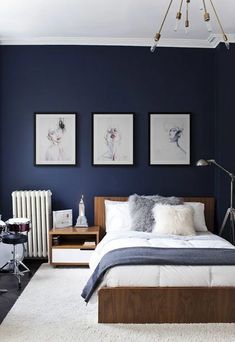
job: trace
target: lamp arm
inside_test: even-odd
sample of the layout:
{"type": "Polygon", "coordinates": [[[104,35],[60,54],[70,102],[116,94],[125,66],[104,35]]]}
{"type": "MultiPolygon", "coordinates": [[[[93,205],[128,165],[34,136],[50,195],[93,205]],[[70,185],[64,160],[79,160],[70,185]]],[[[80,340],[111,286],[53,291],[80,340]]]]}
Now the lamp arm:
{"type": "Polygon", "coordinates": [[[208,163],[216,165],[218,167],[225,172],[233,179],[235,178],[235,175],[227,170],[219,164],[213,159],[207,160],[208,162],[208,163]]]}

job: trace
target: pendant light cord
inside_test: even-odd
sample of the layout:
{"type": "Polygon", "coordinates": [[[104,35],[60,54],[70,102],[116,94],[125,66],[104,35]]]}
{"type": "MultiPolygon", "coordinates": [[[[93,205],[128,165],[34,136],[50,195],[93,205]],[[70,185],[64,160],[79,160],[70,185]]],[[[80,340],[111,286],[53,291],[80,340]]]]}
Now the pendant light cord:
{"type": "Polygon", "coordinates": [[[219,25],[222,33],[223,35],[224,40],[227,41],[228,39],[226,34],[224,30],[218,15],[214,5],[212,1],[213,0],[209,0],[213,9],[214,12],[219,25]]]}
{"type": "Polygon", "coordinates": [[[164,24],[168,14],[173,1],[174,0],[170,0],[170,3],[169,4],[163,20],[159,30],[158,33],[160,34],[162,30],[164,24]]]}

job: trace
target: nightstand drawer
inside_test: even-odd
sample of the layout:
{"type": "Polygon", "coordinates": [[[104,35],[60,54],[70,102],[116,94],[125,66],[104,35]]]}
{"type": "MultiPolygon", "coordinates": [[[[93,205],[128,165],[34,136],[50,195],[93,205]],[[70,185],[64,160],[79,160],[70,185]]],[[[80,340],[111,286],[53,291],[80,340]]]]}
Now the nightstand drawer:
{"type": "Polygon", "coordinates": [[[83,250],[70,248],[68,249],[62,249],[52,248],[52,263],[86,263],[88,264],[90,260],[90,258],[93,252],[93,250],[83,250]]]}

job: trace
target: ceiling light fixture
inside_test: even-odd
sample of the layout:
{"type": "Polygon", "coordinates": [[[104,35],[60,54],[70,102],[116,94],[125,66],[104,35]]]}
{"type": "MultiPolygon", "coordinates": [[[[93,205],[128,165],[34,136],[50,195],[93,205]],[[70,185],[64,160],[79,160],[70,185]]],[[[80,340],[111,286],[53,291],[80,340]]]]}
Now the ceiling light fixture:
{"type": "MultiPolygon", "coordinates": [[[[175,31],[177,31],[179,27],[182,20],[182,9],[184,2],[185,4],[185,21],[184,23],[186,35],[189,31],[190,25],[189,14],[190,0],[179,0],[180,2],[179,9],[176,15],[176,24],[174,30],[175,31]]],[[[154,43],[151,48],[151,52],[154,52],[156,48],[157,47],[161,37],[161,33],[167,17],[173,2],[173,0],[170,0],[170,1],[165,14],[162,22],[158,31],[155,35],[154,39],[154,43]]],[[[227,49],[229,49],[229,41],[227,36],[224,30],[219,17],[212,0],[207,0],[210,3],[216,19],[221,31],[224,43],[225,43],[227,49]]],[[[201,9],[202,9],[204,13],[203,15],[203,19],[207,27],[208,32],[212,31],[210,14],[209,13],[207,9],[206,0],[201,0],[199,1],[202,1],[202,5],[201,9]]]]}

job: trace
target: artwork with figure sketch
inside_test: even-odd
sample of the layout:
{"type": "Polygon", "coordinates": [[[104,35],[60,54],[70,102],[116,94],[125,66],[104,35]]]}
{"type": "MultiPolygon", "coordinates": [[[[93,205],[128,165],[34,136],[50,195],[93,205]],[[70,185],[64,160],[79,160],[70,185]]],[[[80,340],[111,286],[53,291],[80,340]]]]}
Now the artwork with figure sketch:
{"type": "Polygon", "coordinates": [[[73,224],[73,220],[72,209],[66,209],[68,210],[63,210],[53,211],[53,228],[62,228],[71,227],[73,224]]]}
{"type": "Polygon", "coordinates": [[[150,113],[150,158],[150,165],[183,164],[190,164],[190,114],[160,114],[150,113]]]}
{"type": "Polygon", "coordinates": [[[35,113],[35,165],[76,165],[76,113],[35,113]]]}
{"type": "Polygon", "coordinates": [[[93,113],[93,165],[133,165],[133,121],[134,113],[93,113]]]}

